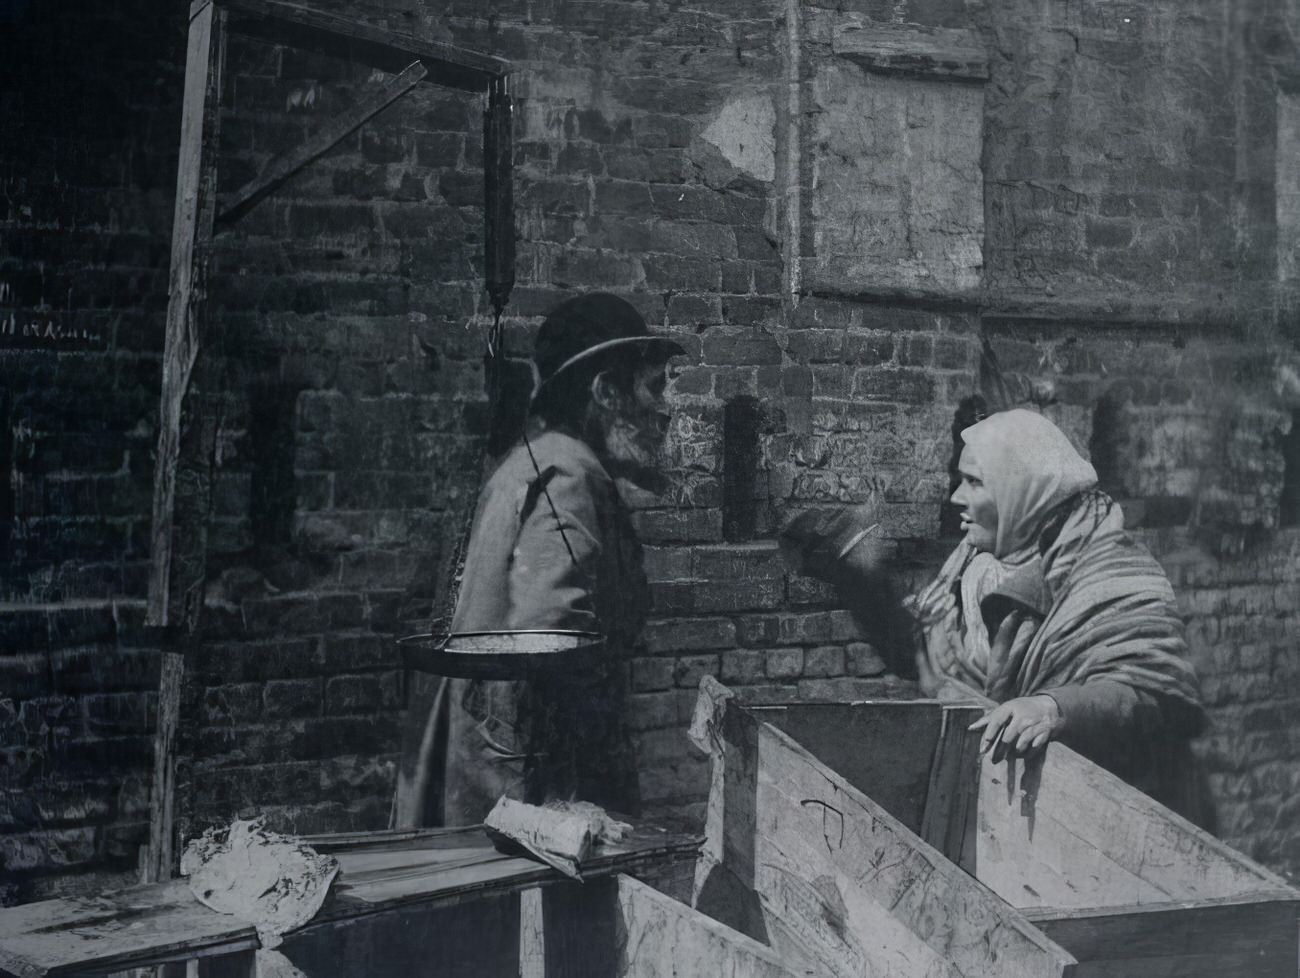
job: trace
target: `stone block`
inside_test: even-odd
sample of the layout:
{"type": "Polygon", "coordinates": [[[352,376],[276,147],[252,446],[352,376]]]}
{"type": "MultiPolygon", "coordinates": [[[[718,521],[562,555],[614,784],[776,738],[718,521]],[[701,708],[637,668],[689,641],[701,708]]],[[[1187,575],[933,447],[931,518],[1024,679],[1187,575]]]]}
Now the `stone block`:
{"type": "Polygon", "coordinates": [[[887,665],[872,645],[862,642],[853,642],[845,646],[846,661],[845,670],[849,675],[857,677],[884,675],[887,671],[887,665]]]}
{"type": "Polygon", "coordinates": [[[675,685],[680,688],[693,690],[698,688],[701,678],[706,675],[717,677],[720,667],[720,656],[715,653],[706,655],[681,656],[676,660],[673,675],[675,685]]]}
{"type": "Polygon", "coordinates": [[[268,681],[264,687],[263,694],[264,718],[272,719],[320,716],[322,704],[322,680],[318,678],[306,679],[278,680],[268,681]]]}
{"type": "Polygon", "coordinates": [[[810,678],[835,677],[845,675],[845,649],[840,646],[818,646],[807,650],[805,658],[803,677],[810,678]]]}
{"type": "Polygon", "coordinates": [[[706,362],[714,364],[779,364],[782,360],[782,351],[773,333],[766,328],[737,325],[718,325],[706,330],[703,340],[703,351],[706,362]]]}
{"type": "Polygon", "coordinates": [[[727,684],[748,684],[761,683],[765,675],[765,652],[742,649],[731,649],[722,653],[720,667],[720,680],[727,684]]]}
{"type": "Polygon", "coordinates": [[[775,680],[788,680],[797,679],[804,673],[805,661],[804,649],[797,647],[775,648],[766,650],[765,672],[768,677],[775,680]]]}
{"type": "Polygon", "coordinates": [[[677,653],[683,651],[718,649],[733,646],[736,641],[736,626],[731,620],[723,618],[696,618],[648,622],[643,632],[643,641],[648,650],[655,653],[677,653]]]}
{"type": "Polygon", "coordinates": [[[631,671],[631,687],[634,692],[644,692],[668,690],[673,687],[676,662],[673,658],[654,658],[642,657],[633,661],[631,671]]]}

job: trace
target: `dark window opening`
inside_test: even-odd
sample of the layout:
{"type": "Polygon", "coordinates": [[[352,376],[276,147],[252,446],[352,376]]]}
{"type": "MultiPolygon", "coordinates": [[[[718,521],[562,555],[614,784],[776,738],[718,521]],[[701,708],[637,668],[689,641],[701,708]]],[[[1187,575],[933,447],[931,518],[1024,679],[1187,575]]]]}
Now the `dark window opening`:
{"type": "Polygon", "coordinates": [[[953,446],[948,468],[950,477],[948,492],[940,509],[940,525],[939,529],[941,537],[955,537],[961,535],[959,509],[948,502],[959,483],[958,466],[963,446],[961,435],[962,431],[989,416],[991,412],[983,395],[975,394],[963,398],[959,403],[955,413],[951,431],[953,446]]]}
{"type": "Polygon", "coordinates": [[[1281,438],[1281,446],[1284,462],[1283,485],[1280,502],[1280,525],[1285,526],[1300,526],[1300,409],[1293,409],[1290,432],[1281,438]]]}
{"type": "Polygon", "coordinates": [[[0,553],[7,562],[11,555],[12,536],[16,512],[15,507],[14,480],[13,471],[14,440],[11,397],[8,389],[0,389],[0,553]]]}
{"type": "Polygon", "coordinates": [[[722,502],[723,536],[727,542],[742,542],[753,540],[757,534],[759,517],[758,476],[760,465],[760,433],[762,422],[759,402],[755,397],[741,396],[725,403],[723,415],[723,495],[722,502]]]}
{"type": "Polygon", "coordinates": [[[250,483],[250,517],[252,537],[258,550],[270,551],[287,546],[290,542],[297,499],[294,466],[297,389],[273,383],[254,386],[250,393],[248,436],[249,455],[252,468],[250,483]]]}

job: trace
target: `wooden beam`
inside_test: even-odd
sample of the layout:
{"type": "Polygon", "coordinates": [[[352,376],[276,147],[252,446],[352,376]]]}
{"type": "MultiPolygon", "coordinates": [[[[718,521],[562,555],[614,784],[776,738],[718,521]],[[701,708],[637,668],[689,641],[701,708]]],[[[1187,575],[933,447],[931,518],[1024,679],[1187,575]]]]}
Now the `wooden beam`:
{"type": "Polygon", "coordinates": [[[364,95],[358,103],[329,121],[299,145],[275,157],[266,164],[258,175],[221,202],[218,224],[231,224],[252,209],[257,203],[277,189],[299,171],[322,156],[353,132],[420,83],[429,74],[423,62],[415,61],[394,78],[364,95]]]}
{"type": "Polygon", "coordinates": [[[509,73],[510,65],[503,59],[363,23],[347,18],[281,0],[219,0],[231,17],[231,30],[244,35],[355,60],[395,73],[415,60],[421,61],[427,69],[430,80],[449,87],[478,92],[485,91],[491,80],[509,73]]]}
{"type": "Polygon", "coordinates": [[[151,799],[150,839],[141,873],[145,882],[165,879],[170,875],[173,857],[175,749],[184,661],[174,643],[181,625],[195,626],[201,597],[202,554],[194,555],[192,541],[184,547],[186,571],[198,560],[199,581],[176,581],[176,514],[178,473],[182,468],[182,414],[197,356],[214,210],[220,85],[225,56],[224,14],[209,0],[193,5],[189,30],[174,218],[160,405],[159,438],[155,467],[151,538],[151,559],[146,624],[168,630],[160,674],[158,717],[151,799]],[[198,595],[185,615],[185,598],[197,589],[198,595]]]}

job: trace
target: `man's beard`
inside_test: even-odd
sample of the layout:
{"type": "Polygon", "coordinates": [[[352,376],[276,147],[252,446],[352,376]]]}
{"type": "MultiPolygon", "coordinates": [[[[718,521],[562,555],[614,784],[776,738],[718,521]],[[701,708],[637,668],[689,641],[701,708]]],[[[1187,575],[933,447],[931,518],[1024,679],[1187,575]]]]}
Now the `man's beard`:
{"type": "Polygon", "coordinates": [[[661,495],[670,484],[665,468],[666,430],[653,419],[631,419],[621,415],[611,418],[605,429],[603,439],[604,460],[611,476],[624,479],[645,490],[661,495]]]}

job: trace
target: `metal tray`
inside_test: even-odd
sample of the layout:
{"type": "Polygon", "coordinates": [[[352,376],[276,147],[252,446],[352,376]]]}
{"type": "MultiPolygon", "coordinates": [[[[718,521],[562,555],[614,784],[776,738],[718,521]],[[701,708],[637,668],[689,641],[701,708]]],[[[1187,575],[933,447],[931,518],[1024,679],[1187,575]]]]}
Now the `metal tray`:
{"type": "Polygon", "coordinates": [[[397,639],[407,669],[457,678],[513,680],[570,673],[580,676],[604,658],[605,638],[601,633],[583,631],[538,630],[463,632],[440,636],[421,634],[397,639]]]}

